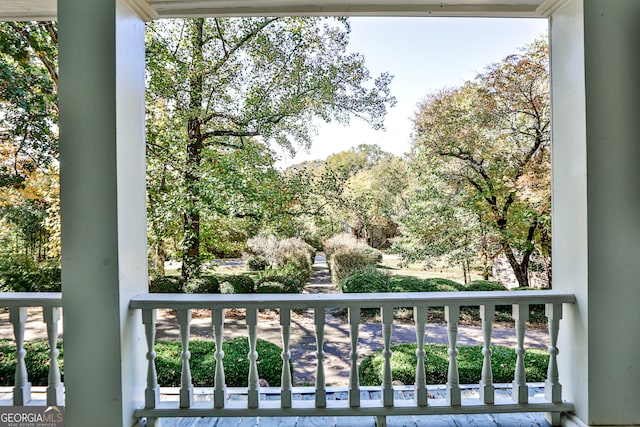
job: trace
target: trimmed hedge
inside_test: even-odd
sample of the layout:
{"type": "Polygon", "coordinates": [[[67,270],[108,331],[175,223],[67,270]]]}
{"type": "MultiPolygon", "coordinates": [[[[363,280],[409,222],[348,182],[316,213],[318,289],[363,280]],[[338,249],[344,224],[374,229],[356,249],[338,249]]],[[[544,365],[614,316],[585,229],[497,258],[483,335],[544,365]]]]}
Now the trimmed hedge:
{"type": "Polygon", "coordinates": [[[177,293],[181,292],[182,286],[182,281],[180,277],[174,276],[157,276],[150,279],[149,288],[150,293],[177,293]]]}
{"type": "MultiPolygon", "coordinates": [[[[225,354],[223,361],[226,385],[230,387],[246,387],[248,383],[249,361],[247,357],[249,350],[247,337],[237,337],[223,342],[222,348],[225,354]]],[[[189,342],[190,362],[194,386],[213,386],[216,362],[215,357],[215,341],[206,341],[193,340],[189,342]]],[[[180,357],[182,349],[179,341],[158,341],[155,346],[158,377],[158,383],[162,386],[180,386],[181,364],[180,357]]],[[[264,379],[272,386],[279,386],[280,382],[282,369],[281,348],[274,344],[258,338],[256,349],[259,356],[257,361],[259,378],[264,379]]]]}
{"type": "Polygon", "coordinates": [[[215,276],[201,276],[203,277],[190,279],[183,289],[185,293],[192,293],[205,294],[220,293],[220,284],[218,280],[215,276]]]}
{"type": "MultiPolygon", "coordinates": [[[[247,357],[249,350],[247,337],[237,337],[223,342],[225,379],[228,386],[247,387],[249,364],[247,357]]],[[[181,345],[179,341],[157,341],[155,345],[158,381],[161,386],[180,386],[181,364],[181,345]]],[[[215,373],[215,341],[190,340],[189,349],[191,354],[190,363],[194,386],[212,386],[215,373]]],[[[26,355],[25,359],[29,381],[35,386],[46,386],[48,382],[48,344],[44,339],[25,342],[26,355]]],[[[257,344],[259,377],[266,380],[271,386],[279,386],[282,368],[281,347],[261,339],[257,339],[257,344]]],[[[16,362],[14,356],[16,349],[14,340],[2,339],[0,343],[0,386],[10,386],[14,384],[16,362]]],[[[59,361],[62,374],[64,377],[63,347],[60,341],[57,346],[60,352],[59,361]]]]}
{"type": "MultiPolygon", "coordinates": [[[[49,362],[48,355],[49,347],[46,340],[35,340],[25,342],[24,347],[26,351],[25,362],[29,381],[35,386],[48,385],[48,379],[49,362]]],[[[9,339],[0,339],[0,386],[13,386],[14,384],[16,363],[15,356],[16,349],[15,342],[9,339]]],[[[60,352],[58,360],[62,373],[64,368],[62,342],[58,342],[57,347],[60,352]]]]}
{"type": "MultiPolygon", "coordinates": [[[[416,352],[417,344],[399,344],[391,347],[392,378],[406,384],[414,384],[417,359],[416,352]]],[[[483,361],[482,346],[461,346],[456,348],[459,353],[457,359],[458,363],[459,379],[461,384],[475,384],[480,381],[483,361]]],[[[430,344],[425,346],[425,370],[428,384],[443,384],[447,383],[448,362],[447,345],[430,344]]],[[[513,381],[516,362],[517,357],[514,350],[509,348],[492,346],[491,363],[494,383],[509,383],[513,381]]],[[[545,351],[534,349],[528,349],[525,355],[525,373],[527,381],[536,382],[541,382],[546,379],[549,356],[545,351]]],[[[371,386],[380,385],[382,381],[384,360],[381,349],[363,360],[359,368],[359,373],[361,384],[371,386]]]]}
{"type": "Polygon", "coordinates": [[[231,275],[219,278],[220,286],[220,292],[224,294],[238,294],[255,293],[255,283],[252,277],[248,275],[231,275]]]}

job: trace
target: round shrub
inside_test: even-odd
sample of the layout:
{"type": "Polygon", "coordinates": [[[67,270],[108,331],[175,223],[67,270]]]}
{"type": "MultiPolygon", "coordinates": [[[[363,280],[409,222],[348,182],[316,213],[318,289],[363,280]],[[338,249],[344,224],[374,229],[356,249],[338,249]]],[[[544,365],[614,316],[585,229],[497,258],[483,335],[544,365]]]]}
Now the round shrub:
{"type": "Polygon", "coordinates": [[[358,270],[342,281],[340,287],[341,291],[345,293],[364,293],[387,292],[392,291],[389,275],[383,272],[378,271],[375,267],[369,267],[359,270],[358,270]]]}
{"type": "Polygon", "coordinates": [[[220,293],[220,284],[218,280],[215,276],[204,276],[200,278],[195,278],[188,281],[184,288],[184,293],[194,293],[205,294],[220,293]]]}
{"type": "Polygon", "coordinates": [[[252,255],[247,258],[245,263],[246,269],[250,271],[263,271],[270,265],[266,257],[259,255],[252,255]]]}
{"type": "MultiPolygon", "coordinates": [[[[249,362],[247,357],[249,350],[247,337],[237,337],[223,342],[222,349],[225,354],[223,361],[226,385],[230,387],[246,387],[248,383],[249,362]]],[[[215,341],[206,341],[192,340],[189,344],[191,372],[194,386],[213,386],[216,365],[215,354],[215,341]]],[[[157,341],[155,345],[158,382],[160,386],[167,386],[176,387],[180,385],[181,362],[180,360],[181,348],[180,341],[157,341]]],[[[259,377],[266,380],[272,386],[280,386],[282,366],[281,354],[282,350],[279,346],[258,338],[256,349],[259,356],[257,361],[259,377]]]]}
{"type": "MultiPolygon", "coordinates": [[[[417,359],[416,352],[417,344],[400,344],[391,347],[392,353],[391,359],[393,380],[398,380],[405,384],[414,384],[417,359]]],[[[474,384],[479,382],[481,375],[483,359],[482,346],[463,346],[457,347],[459,354],[457,358],[460,384],[474,384]]],[[[447,380],[448,360],[447,345],[425,344],[425,370],[428,384],[445,384],[447,380]]],[[[509,348],[492,346],[491,364],[494,383],[509,383],[513,381],[516,361],[517,357],[514,350],[509,348]]],[[[546,379],[549,355],[542,350],[528,349],[525,355],[525,373],[527,381],[540,382],[546,379]]],[[[359,369],[361,385],[380,385],[382,381],[384,360],[381,349],[363,360],[359,369]]]]}
{"type": "Polygon", "coordinates": [[[453,292],[465,290],[465,286],[464,285],[449,279],[439,278],[428,278],[423,280],[429,284],[426,286],[433,286],[436,291],[445,292],[453,292]]]}
{"type": "Polygon", "coordinates": [[[465,291],[506,291],[507,289],[505,286],[497,282],[481,280],[477,280],[471,282],[465,286],[465,291]]]}
{"type": "Polygon", "coordinates": [[[154,293],[177,293],[181,292],[182,282],[181,278],[177,277],[163,276],[156,276],[151,279],[149,285],[149,292],[154,293]]]}
{"type": "Polygon", "coordinates": [[[236,294],[255,293],[255,285],[254,281],[250,276],[246,275],[231,275],[220,279],[220,292],[227,294],[236,294]]]}

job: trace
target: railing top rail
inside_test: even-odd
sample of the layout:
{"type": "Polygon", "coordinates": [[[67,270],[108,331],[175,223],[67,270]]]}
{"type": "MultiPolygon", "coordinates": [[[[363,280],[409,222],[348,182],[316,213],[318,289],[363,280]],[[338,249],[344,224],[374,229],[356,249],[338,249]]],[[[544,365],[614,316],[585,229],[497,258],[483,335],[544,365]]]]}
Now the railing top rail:
{"type": "Polygon", "coordinates": [[[555,290],[536,290],[534,291],[493,291],[471,292],[410,292],[357,294],[359,293],[329,294],[194,294],[148,293],[139,294],[130,300],[130,309],[151,309],[155,308],[186,309],[194,308],[209,309],[213,307],[230,308],[303,308],[310,307],[327,308],[358,307],[364,308],[412,306],[416,305],[429,306],[464,306],[563,303],[575,303],[576,299],[574,294],[555,290]]]}
{"type": "Polygon", "coordinates": [[[0,294],[0,307],[62,307],[62,294],[59,292],[4,292],[0,294]]]}

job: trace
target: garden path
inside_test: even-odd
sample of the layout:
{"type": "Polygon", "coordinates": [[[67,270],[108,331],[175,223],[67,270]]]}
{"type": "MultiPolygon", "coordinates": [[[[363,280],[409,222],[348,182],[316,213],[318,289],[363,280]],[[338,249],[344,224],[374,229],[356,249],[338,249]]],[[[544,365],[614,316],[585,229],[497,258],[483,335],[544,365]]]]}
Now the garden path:
{"type": "MultiPolygon", "coordinates": [[[[296,385],[314,384],[316,364],[316,348],[314,330],[314,318],[312,310],[306,310],[300,313],[292,313],[291,319],[292,323],[290,345],[294,367],[294,381],[296,385]]],[[[349,328],[344,318],[327,311],[325,315],[325,376],[328,385],[347,385],[349,374],[349,357],[350,347],[349,328]]],[[[377,319],[363,321],[360,326],[358,352],[361,360],[375,351],[383,347],[381,324],[377,319]]],[[[331,283],[328,269],[324,256],[317,256],[313,268],[313,275],[304,292],[315,293],[337,293],[337,287],[331,283]]],[[[259,314],[258,337],[280,345],[281,341],[281,331],[277,311],[266,311],[259,314]]],[[[165,310],[158,318],[158,339],[179,340],[179,331],[174,313],[165,310]]],[[[229,310],[225,320],[225,338],[247,335],[243,311],[229,310]]],[[[211,323],[208,311],[199,317],[195,312],[191,327],[191,334],[198,339],[213,339],[211,323]]],[[[482,327],[473,325],[459,325],[458,345],[482,345],[482,327]]],[[[515,347],[515,333],[511,325],[497,324],[493,328],[492,345],[515,347]]],[[[416,337],[412,322],[393,324],[392,335],[392,344],[407,343],[415,343],[416,337]]],[[[548,348],[548,332],[542,329],[530,329],[526,330],[525,348],[548,348]]],[[[446,324],[428,323],[425,342],[443,344],[448,344],[446,324]]]]}
{"type": "MultiPolygon", "coordinates": [[[[296,385],[314,384],[316,361],[316,350],[313,315],[312,309],[298,313],[292,313],[292,322],[290,346],[294,365],[294,381],[296,385]]],[[[328,310],[325,314],[325,372],[327,385],[344,385],[348,384],[350,342],[348,325],[345,320],[328,310]]],[[[360,326],[358,353],[361,360],[383,346],[381,325],[377,319],[366,319],[360,326]]],[[[336,286],[332,284],[324,257],[318,256],[314,265],[312,278],[304,291],[311,293],[337,293],[336,286]]],[[[280,326],[277,311],[263,311],[259,316],[258,337],[277,344],[281,343],[280,326]]],[[[160,310],[158,317],[157,339],[179,340],[179,332],[174,311],[160,310]]],[[[210,315],[206,310],[199,312],[195,310],[191,327],[192,339],[213,339],[210,315]]],[[[247,335],[244,314],[241,310],[228,310],[224,330],[225,338],[247,335]]],[[[46,330],[40,309],[31,309],[26,328],[25,339],[46,339],[46,330]]],[[[480,326],[470,325],[459,325],[458,345],[482,345],[482,331],[480,326]]],[[[493,327],[492,344],[513,347],[516,342],[513,327],[509,325],[497,324],[493,327]]],[[[392,343],[414,343],[416,339],[412,322],[399,322],[393,324],[392,343]]],[[[548,344],[548,334],[546,330],[529,328],[526,333],[525,344],[526,348],[546,348],[548,344]]],[[[430,323],[427,326],[426,341],[431,343],[447,344],[446,324],[430,323]]],[[[9,318],[8,310],[0,308],[0,338],[13,339],[13,330],[9,318]]],[[[62,324],[59,330],[62,338],[62,324]]]]}

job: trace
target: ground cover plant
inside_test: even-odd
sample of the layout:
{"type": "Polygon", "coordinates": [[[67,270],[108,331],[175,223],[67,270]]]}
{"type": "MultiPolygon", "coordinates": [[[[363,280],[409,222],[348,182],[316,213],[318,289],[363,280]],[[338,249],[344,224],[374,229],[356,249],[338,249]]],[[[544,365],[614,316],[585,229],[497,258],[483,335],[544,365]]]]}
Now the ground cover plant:
{"type": "MultiPolygon", "coordinates": [[[[400,344],[391,346],[392,379],[407,385],[414,384],[417,359],[416,352],[417,344],[400,344]]],[[[458,363],[459,379],[461,384],[476,384],[480,381],[483,360],[482,346],[461,346],[457,348],[459,353],[457,359],[458,363]]],[[[427,384],[445,384],[447,381],[448,363],[447,345],[430,344],[425,346],[425,368],[427,384]]],[[[514,350],[509,348],[492,346],[491,363],[494,383],[509,383],[513,381],[516,362],[516,355],[514,350]]],[[[548,353],[535,349],[528,349],[525,355],[525,370],[526,380],[530,382],[541,382],[546,380],[549,357],[548,353]]],[[[370,386],[380,385],[382,381],[384,360],[381,349],[363,360],[359,368],[360,384],[370,386]]]]}
{"type": "MultiPolygon", "coordinates": [[[[246,337],[237,337],[223,342],[225,378],[228,387],[246,387],[249,373],[248,349],[248,341],[246,337]]],[[[179,341],[157,341],[155,345],[158,382],[161,386],[180,387],[181,363],[181,345],[179,341]]],[[[215,341],[191,340],[189,344],[191,372],[194,386],[212,386],[215,373],[215,341]]],[[[48,344],[44,339],[25,342],[26,355],[25,360],[29,380],[33,386],[47,386],[49,364],[48,357],[48,344]]],[[[258,338],[257,343],[259,377],[265,380],[271,385],[279,385],[282,369],[281,348],[274,344],[258,338]]],[[[0,341],[0,386],[13,386],[16,366],[15,355],[16,348],[13,340],[4,339],[0,341]]],[[[60,368],[64,376],[63,345],[58,343],[60,368]]]]}

